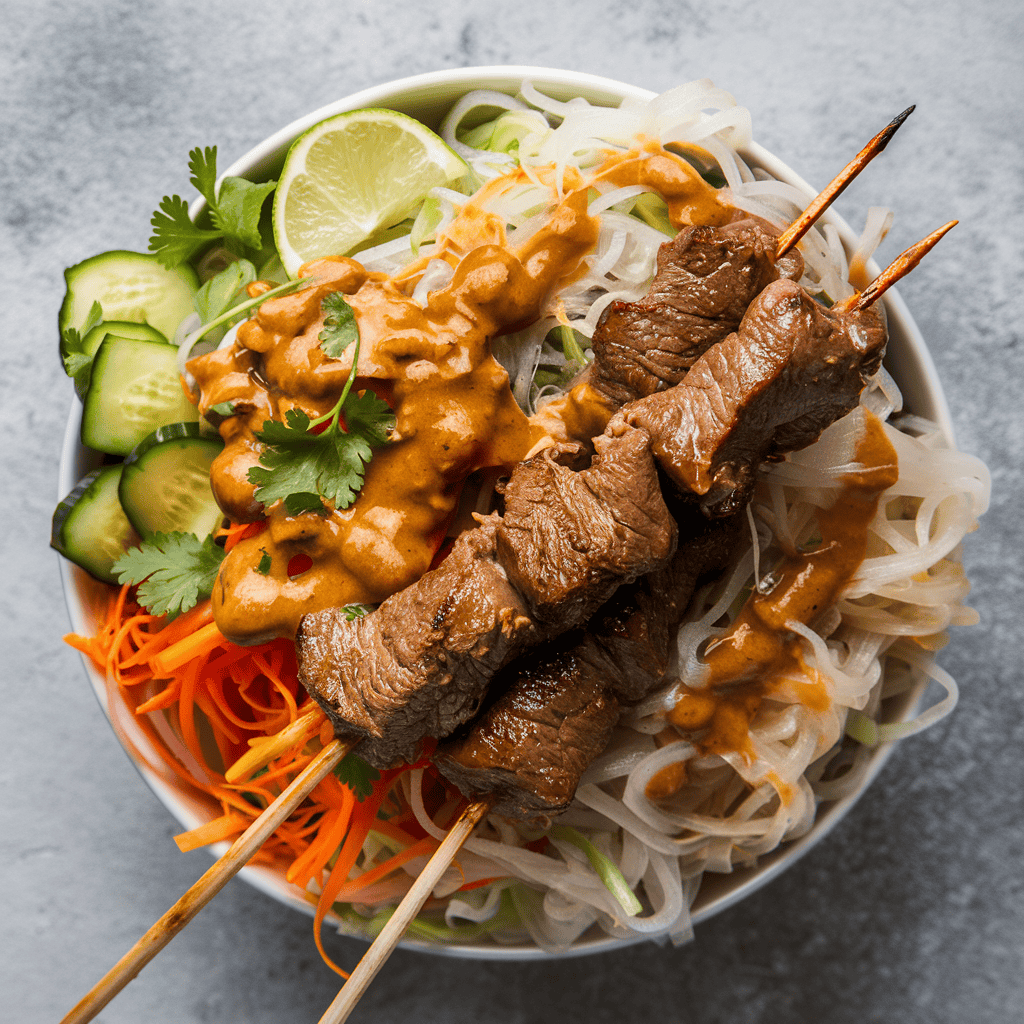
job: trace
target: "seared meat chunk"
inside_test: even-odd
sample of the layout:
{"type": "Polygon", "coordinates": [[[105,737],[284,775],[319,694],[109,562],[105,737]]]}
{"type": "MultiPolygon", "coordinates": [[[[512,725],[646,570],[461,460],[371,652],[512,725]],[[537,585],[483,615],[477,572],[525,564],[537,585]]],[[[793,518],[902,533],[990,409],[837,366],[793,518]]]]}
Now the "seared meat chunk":
{"type": "Polygon", "coordinates": [[[505,488],[505,510],[497,534],[498,556],[512,584],[524,595],[535,619],[563,631],[585,621],[621,585],[655,569],[671,556],[676,544],[676,527],[663,501],[656,467],[650,452],[650,440],[643,431],[630,429],[615,437],[603,436],[595,439],[596,456],[591,466],[578,473],[560,462],[568,446],[557,446],[520,465],[505,488]]]}
{"type": "Polygon", "coordinates": [[[706,515],[728,515],[747,504],[759,464],[813,443],[827,426],[853,409],[868,378],[879,369],[887,338],[884,322],[873,308],[861,311],[829,310],[792,281],[780,280],[768,285],[750,306],[737,332],[698,358],[681,384],[625,406],[608,427],[612,432],[626,423],[648,430],[659,464],[681,488],[699,496],[706,515]]]}
{"type": "Polygon", "coordinates": [[[577,473],[557,460],[574,452],[543,453],[517,466],[506,488],[504,517],[492,516],[459,537],[447,559],[417,582],[394,595],[368,616],[350,620],[344,609],[331,609],[303,617],[296,638],[300,681],[330,717],[337,737],[360,739],[359,756],[380,768],[413,757],[423,737],[443,737],[476,714],[493,673],[529,648],[585,621],[620,585],[663,564],[675,550],[676,528],[662,497],[646,433],[628,428],[621,437],[602,439],[593,465],[577,473]]]}
{"type": "Polygon", "coordinates": [[[511,585],[496,558],[496,518],[460,536],[442,566],[391,597],[374,613],[350,621],[344,609],[330,609],[303,617],[296,640],[300,680],[331,720],[337,737],[360,739],[360,756],[374,765],[386,766],[401,758],[411,759],[417,744],[424,736],[443,736],[476,713],[491,676],[506,661],[542,638],[517,590],[511,585]]]}
{"type": "Polygon", "coordinates": [[[736,330],[750,302],[771,282],[783,276],[798,280],[803,270],[803,260],[795,250],[780,262],[775,257],[777,238],[766,223],[753,217],[722,227],[688,227],[659,248],[656,274],[649,293],[637,302],[614,302],[604,311],[593,336],[594,359],[587,381],[610,403],[620,405],[678,384],[698,356],[736,330]]]}
{"type": "Polygon", "coordinates": [[[588,665],[579,661],[570,650],[557,657],[532,658],[519,669],[515,686],[505,692],[463,739],[448,743],[434,755],[439,770],[463,792],[475,797],[487,793],[498,795],[494,810],[507,816],[527,820],[545,818],[566,808],[582,773],[607,744],[620,713],[619,701],[605,690],[588,665]]]}
{"type": "Polygon", "coordinates": [[[492,689],[500,694],[465,733],[441,745],[434,757],[437,768],[467,796],[496,795],[495,812],[517,819],[544,823],[569,807],[584,770],[606,747],[623,706],[638,702],[660,685],[669,663],[675,632],[700,578],[720,571],[732,556],[744,516],[708,521],[691,505],[679,527],[682,535],[690,534],[667,565],[619,591],[582,632],[564,634],[557,642],[512,663],[496,678],[492,689]]]}

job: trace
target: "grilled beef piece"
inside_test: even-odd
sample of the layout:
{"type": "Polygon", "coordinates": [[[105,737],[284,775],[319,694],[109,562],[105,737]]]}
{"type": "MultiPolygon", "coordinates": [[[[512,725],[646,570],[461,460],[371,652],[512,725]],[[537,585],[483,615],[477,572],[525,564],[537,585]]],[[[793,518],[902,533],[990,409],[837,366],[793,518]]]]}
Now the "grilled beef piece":
{"type": "Polygon", "coordinates": [[[473,800],[490,793],[497,797],[493,810],[509,818],[540,822],[568,807],[582,773],[607,745],[621,710],[620,702],[604,687],[591,666],[577,658],[573,648],[554,657],[532,658],[517,669],[516,683],[476,722],[466,736],[446,743],[434,753],[434,762],[442,774],[473,800]]]}
{"type": "Polygon", "coordinates": [[[338,738],[361,739],[360,756],[383,767],[403,755],[409,757],[423,736],[441,736],[475,713],[492,674],[506,661],[543,637],[531,618],[521,596],[510,584],[496,557],[497,519],[493,518],[459,537],[443,565],[389,598],[377,611],[350,621],[344,609],[328,609],[302,618],[296,641],[300,680],[331,720],[338,738]]]}
{"type": "Polygon", "coordinates": [[[621,583],[646,574],[665,562],[675,548],[676,527],[664,504],[656,467],[650,453],[650,440],[643,431],[629,430],[616,438],[602,436],[593,441],[597,453],[591,467],[577,473],[563,464],[564,456],[577,446],[557,445],[517,468],[504,490],[505,510],[497,535],[498,555],[511,583],[524,595],[537,622],[558,626],[558,633],[589,618],[621,583]]]}
{"type": "Polygon", "coordinates": [[[767,286],[748,308],[737,332],[698,358],[684,380],[676,387],[626,405],[609,424],[609,433],[627,424],[643,427],[651,436],[656,459],[679,487],[698,496],[705,515],[730,515],[748,502],[759,465],[813,443],[827,426],[853,409],[868,378],[879,369],[887,338],[884,322],[873,308],[857,312],[825,308],[791,280],[779,280],[767,286]]]}
{"type": "Polygon", "coordinates": [[[711,346],[736,330],[750,302],[770,283],[784,276],[798,281],[803,271],[803,260],[795,249],[780,261],[775,260],[777,238],[765,221],[749,217],[723,227],[688,227],[659,248],[656,273],[649,293],[637,302],[612,302],[599,320],[592,339],[594,358],[587,380],[610,404],[620,405],[678,384],[696,359],[711,346]]]}
{"type": "Polygon", "coordinates": [[[516,468],[506,488],[504,518],[493,515],[459,537],[445,562],[362,618],[350,620],[344,609],[329,609],[302,618],[296,640],[300,681],[329,717],[339,738],[360,739],[359,756],[379,768],[412,758],[423,737],[443,737],[476,714],[491,677],[502,666],[537,643],[581,624],[622,585],[668,560],[676,548],[676,528],[662,498],[647,436],[640,430],[627,430],[621,437],[603,439],[591,467],[578,472],[563,464],[574,453],[570,448],[543,453],[516,468]],[[536,578],[523,577],[523,566],[536,568],[536,578]],[[545,547],[557,547],[559,563],[545,547]]]}
{"type": "Polygon", "coordinates": [[[439,770],[469,798],[495,794],[494,811],[511,818],[544,823],[569,807],[584,770],[606,747],[623,706],[640,701],[660,684],[669,663],[675,630],[701,577],[719,572],[732,556],[744,516],[709,521],[692,507],[679,527],[682,536],[689,534],[667,566],[618,591],[585,630],[562,635],[554,651],[548,646],[510,664],[496,679],[491,690],[500,694],[465,733],[442,744],[433,758],[439,770]]]}

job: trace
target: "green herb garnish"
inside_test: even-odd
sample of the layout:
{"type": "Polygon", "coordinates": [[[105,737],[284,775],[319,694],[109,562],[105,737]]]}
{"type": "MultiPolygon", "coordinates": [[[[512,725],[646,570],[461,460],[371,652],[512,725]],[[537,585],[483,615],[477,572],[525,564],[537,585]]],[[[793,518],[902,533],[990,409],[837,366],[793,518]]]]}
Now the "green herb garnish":
{"type": "Polygon", "coordinates": [[[256,184],[241,178],[229,176],[222,181],[218,191],[216,184],[216,147],[207,147],[203,150],[197,147],[189,153],[190,182],[206,200],[212,228],[199,228],[189,217],[188,204],[177,195],[163,197],[151,220],[154,231],[148,246],[165,266],[171,268],[189,260],[215,240],[222,239],[224,246],[237,255],[245,255],[263,248],[258,224],[265,198],[276,188],[276,181],[256,184]]]}
{"type": "Polygon", "coordinates": [[[193,533],[157,533],[139,547],[131,549],[115,562],[112,568],[120,583],[138,584],[137,601],[153,614],[173,617],[194,607],[199,600],[210,596],[225,551],[209,537],[201,541],[193,533]]]}
{"type": "Polygon", "coordinates": [[[256,568],[256,572],[264,576],[268,574],[271,568],[272,562],[271,557],[265,548],[261,547],[260,550],[261,554],[261,558],[256,568]]]}
{"type": "Polygon", "coordinates": [[[343,758],[334,769],[335,776],[344,784],[348,786],[359,802],[362,802],[373,793],[373,783],[381,778],[380,772],[355,755],[350,753],[343,758]]]}
{"type": "Polygon", "coordinates": [[[353,309],[342,292],[334,292],[327,295],[323,301],[322,308],[326,315],[322,331],[319,336],[322,350],[331,358],[340,358],[349,345],[359,340],[359,330],[353,309]]]}
{"type": "Polygon", "coordinates": [[[68,376],[74,378],[90,370],[94,355],[85,353],[84,348],[84,340],[94,326],[102,321],[102,309],[99,301],[94,301],[86,318],[80,329],[69,327],[62,332],[60,344],[60,353],[65,371],[68,376]]]}
{"type": "Polygon", "coordinates": [[[244,301],[244,288],[257,279],[255,267],[249,260],[241,259],[231,263],[202,286],[195,295],[194,307],[204,325],[212,322],[240,301],[244,301]]]}
{"type": "Polygon", "coordinates": [[[328,316],[319,338],[326,354],[334,359],[346,350],[353,341],[356,345],[352,367],[341,396],[329,412],[313,420],[303,411],[295,408],[287,410],[284,423],[268,419],[255,437],[267,447],[259,456],[259,465],[249,468],[248,480],[256,485],[255,498],[267,507],[282,499],[289,515],[313,512],[324,515],[326,500],[335,511],[351,505],[362,486],[366,467],[372,457],[372,448],[386,444],[395,418],[387,404],[368,391],[360,395],[350,393],[357,369],[360,342],[358,328],[350,307],[336,292],[323,300],[328,316]]]}

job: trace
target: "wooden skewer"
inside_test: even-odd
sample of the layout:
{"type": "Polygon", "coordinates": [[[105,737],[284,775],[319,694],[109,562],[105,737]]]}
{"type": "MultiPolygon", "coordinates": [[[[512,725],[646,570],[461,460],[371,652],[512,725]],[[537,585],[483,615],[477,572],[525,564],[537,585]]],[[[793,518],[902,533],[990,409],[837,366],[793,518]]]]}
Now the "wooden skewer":
{"type": "Polygon", "coordinates": [[[916,107],[912,105],[890,122],[888,126],[875,136],[808,206],[796,221],[779,237],[776,257],[780,258],[793,248],[827,208],[845,189],[872,159],[883,151],[894,134],[916,107]]]}
{"type": "Polygon", "coordinates": [[[229,849],[140,939],[132,948],[86,995],[62,1020],[60,1024],[82,1024],[93,1019],[171,940],[224,886],[255,853],[283,821],[287,819],[322,779],[326,777],[355,744],[351,741],[333,740],[314,759],[232,845],[229,849]]]}
{"type": "Polygon", "coordinates": [[[493,805],[493,797],[470,804],[452,827],[402,900],[392,916],[371,945],[320,1020],[319,1024],[340,1024],[346,1020],[371,982],[390,956],[408,927],[475,827],[493,805]]]}
{"type": "Polygon", "coordinates": [[[866,309],[881,297],[883,293],[917,266],[921,260],[958,221],[954,220],[933,232],[900,255],[870,284],[862,292],[852,295],[836,304],[835,309],[847,311],[866,309]]]}

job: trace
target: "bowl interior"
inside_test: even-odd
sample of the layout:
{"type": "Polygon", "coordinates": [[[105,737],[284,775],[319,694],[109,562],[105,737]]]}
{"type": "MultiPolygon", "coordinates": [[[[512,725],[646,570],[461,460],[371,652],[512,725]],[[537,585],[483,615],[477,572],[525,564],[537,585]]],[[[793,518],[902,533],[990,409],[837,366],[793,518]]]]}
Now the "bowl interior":
{"type": "MultiPolygon", "coordinates": [[[[529,80],[541,91],[563,101],[579,95],[596,105],[617,105],[623,99],[650,99],[654,94],[643,89],[591,75],[532,67],[462,68],[422,75],[370,88],[323,107],[285,127],[231,165],[225,173],[263,181],[277,175],[291,142],[311,126],[333,114],[371,106],[385,106],[408,114],[435,128],[459,95],[477,88],[515,94],[523,80],[529,80]]],[[[889,747],[881,746],[873,753],[870,767],[857,791],[841,800],[821,805],[813,828],[806,835],[761,858],[757,867],[722,875],[706,874],[692,912],[695,925],[732,905],[780,874],[835,826],[850,809],[888,759],[889,747]]],[[[953,444],[952,421],[934,365],[921,335],[901,298],[892,288],[883,299],[891,335],[885,363],[903,392],[906,408],[937,423],[953,444]]],[[[62,583],[74,632],[94,632],[107,589],[73,564],[61,558],[62,583]]],[[[221,813],[212,802],[176,789],[132,757],[142,777],[184,829],[191,829],[221,813]]],[[[86,472],[98,465],[98,458],[80,444],[81,405],[75,401],[68,419],[61,460],[58,498],[63,498],[86,472]]],[[[501,947],[485,942],[447,945],[405,939],[404,947],[448,955],[487,959],[548,959],[550,955],[535,947],[501,947]]],[[[240,874],[253,886],[283,903],[312,916],[312,908],[280,874],[265,867],[245,867],[240,874]]],[[[816,191],[773,155],[754,143],[742,153],[748,162],[803,190],[810,198],[816,191]]],[[[587,933],[565,955],[580,955],[611,950],[630,943],[601,934],[587,933]]],[[[922,693],[913,689],[886,705],[887,719],[897,721],[911,717],[922,693]]],[[[110,717],[105,680],[84,657],[84,666],[105,714],[110,717]]],[[[824,217],[837,228],[849,252],[856,245],[856,235],[842,219],[830,211],[824,217]]],[[[147,748],[146,737],[130,721],[124,724],[144,752],[147,748]]],[[[219,857],[229,845],[224,842],[210,849],[219,857]]]]}

